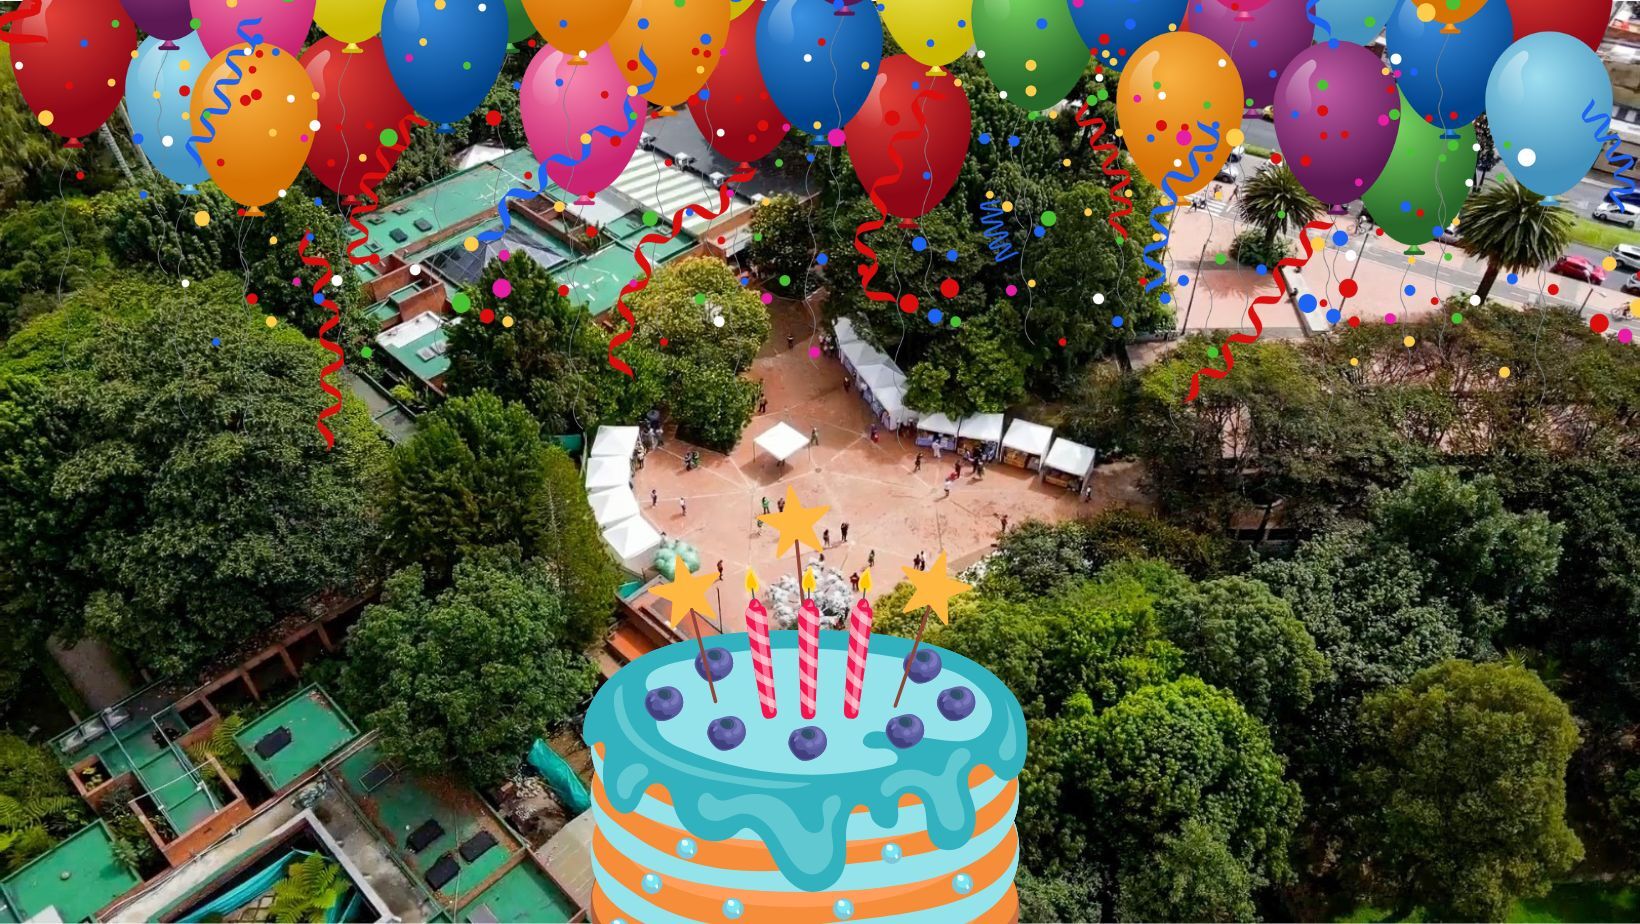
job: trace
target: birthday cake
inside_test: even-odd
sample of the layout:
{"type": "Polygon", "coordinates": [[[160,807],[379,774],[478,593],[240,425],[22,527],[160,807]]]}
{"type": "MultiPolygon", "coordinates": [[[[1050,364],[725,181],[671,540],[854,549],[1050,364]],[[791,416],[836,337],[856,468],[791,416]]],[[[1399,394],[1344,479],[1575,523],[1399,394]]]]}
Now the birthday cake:
{"type": "Polygon", "coordinates": [[[777,715],[763,717],[746,634],[711,638],[704,665],[695,642],[676,644],[644,656],[619,671],[596,695],[583,728],[594,757],[593,920],[601,924],[731,920],[785,924],[873,919],[935,923],[1017,921],[1017,778],[1026,756],[1026,726],[1015,696],[993,675],[967,658],[924,644],[919,648],[898,706],[892,705],[913,644],[907,639],[878,635],[870,640],[858,717],[843,716],[848,633],[820,632],[817,713],[811,720],[800,715],[798,633],[771,632],[777,715]],[[716,692],[715,704],[706,677],[708,664],[716,692]]]}

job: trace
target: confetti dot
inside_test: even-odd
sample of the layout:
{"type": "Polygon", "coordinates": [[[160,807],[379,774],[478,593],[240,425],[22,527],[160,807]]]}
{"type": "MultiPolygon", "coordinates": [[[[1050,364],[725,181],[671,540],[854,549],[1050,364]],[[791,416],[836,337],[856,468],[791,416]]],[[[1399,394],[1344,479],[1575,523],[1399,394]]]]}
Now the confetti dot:
{"type": "Polygon", "coordinates": [[[480,244],[476,236],[468,236],[463,242],[464,249],[470,252],[476,252],[480,244]]]}
{"type": "Polygon", "coordinates": [[[274,316],[270,315],[265,318],[265,323],[268,328],[274,328],[278,323],[278,319],[274,316]]]}
{"type": "Polygon", "coordinates": [[[505,279],[497,279],[492,285],[492,293],[498,298],[505,299],[512,293],[512,286],[509,280],[505,279]]]}
{"type": "Polygon", "coordinates": [[[194,218],[194,223],[199,227],[207,227],[210,223],[210,215],[208,211],[200,210],[195,213],[194,218]]]}
{"type": "Polygon", "coordinates": [[[1517,161],[1521,167],[1530,167],[1534,165],[1536,161],[1536,154],[1534,150],[1530,148],[1522,148],[1517,154],[1517,161]]]}
{"type": "Polygon", "coordinates": [[[1602,261],[1602,268],[1608,271],[1616,270],[1617,264],[1615,258],[1611,256],[1606,256],[1602,261]]]}
{"type": "Polygon", "coordinates": [[[1354,279],[1345,279],[1339,282],[1339,291],[1342,296],[1346,298],[1354,297],[1358,291],[1358,285],[1354,279]]]}
{"type": "Polygon", "coordinates": [[[1606,315],[1597,313],[1589,318],[1589,326],[1592,331],[1597,334],[1604,333],[1609,327],[1609,320],[1606,315]]]}
{"type": "Polygon", "coordinates": [[[452,308],[457,314],[463,314],[471,309],[471,299],[466,293],[458,292],[451,298],[452,308]]]}
{"type": "Polygon", "coordinates": [[[399,139],[396,129],[387,128],[380,131],[379,140],[382,146],[392,147],[397,144],[399,139]]]}
{"type": "Polygon", "coordinates": [[[487,325],[493,322],[495,318],[494,310],[487,308],[482,308],[479,313],[479,318],[480,322],[487,325]]]}
{"type": "Polygon", "coordinates": [[[919,301],[915,294],[907,293],[900,297],[899,303],[901,310],[906,313],[916,313],[919,308],[919,301]]]}
{"type": "Polygon", "coordinates": [[[954,298],[960,293],[960,287],[955,279],[947,278],[940,283],[940,292],[946,299],[954,298]]]}
{"type": "Polygon", "coordinates": [[[1053,227],[1057,221],[1057,217],[1056,213],[1050,210],[1043,213],[1040,220],[1041,224],[1045,227],[1053,227]]]}
{"type": "Polygon", "coordinates": [[[1499,367],[1498,377],[1508,379],[1511,375],[1511,370],[1508,366],[1499,367]]]}
{"type": "Polygon", "coordinates": [[[1403,338],[1403,345],[1409,348],[1414,346],[1416,342],[1416,338],[1410,335],[1403,338]]]}
{"type": "Polygon", "coordinates": [[[48,127],[54,123],[55,119],[54,113],[50,110],[43,110],[38,114],[37,118],[40,125],[48,127]]]}
{"type": "Polygon", "coordinates": [[[788,274],[782,274],[778,280],[779,285],[783,287],[789,287],[792,282],[791,276],[788,274]]]}

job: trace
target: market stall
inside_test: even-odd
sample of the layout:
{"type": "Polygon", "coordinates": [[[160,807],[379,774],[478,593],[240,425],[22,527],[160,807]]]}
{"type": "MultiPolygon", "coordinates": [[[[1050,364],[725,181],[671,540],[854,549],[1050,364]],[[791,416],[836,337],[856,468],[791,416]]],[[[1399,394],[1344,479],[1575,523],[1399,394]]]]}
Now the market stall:
{"type": "Polygon", "coordinates": [[[943,451],[955,451],[959,428],[958,424],[941,412],[920,419],[917,424],[916,445],[921,446],[937,446],[943,451]]]}
{"type": "Polygon", "coordinates": [[[1095,462],[1095,450],[1079,443],[1060,437],[1054,443],[1043,463],[1043,479],[1048,483],[1062,486],[1079,491],[1084,487],[1095,462]]]}
{"type": "Polygon", "coordinates": [[[971,454],[975,458],[985,462],[996,458],[1003,433],[1005,418],[1003,413],[983,413],[970,416],[959,423],[958,446],[960,451],[971,454]]]}
{"type": "Polygon", "coordinates": [[[1017,418],[1010,423],[1002,442],[1002,461],[1007,464],[1033,471],[1039,470],[1042,459],[1047,453],[1052,442],[1053,430],[1049,427],[1017,418]]]}

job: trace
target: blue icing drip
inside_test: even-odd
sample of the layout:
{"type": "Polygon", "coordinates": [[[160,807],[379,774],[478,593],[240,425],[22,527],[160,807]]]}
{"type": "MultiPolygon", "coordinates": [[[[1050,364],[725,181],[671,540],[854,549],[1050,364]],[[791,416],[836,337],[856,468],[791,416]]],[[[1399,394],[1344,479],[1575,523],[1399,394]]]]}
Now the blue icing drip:
{"type": "MultiPolygon", "coordinates": [[[[979,703],[973,716],[954,722],[942,718],[933,704],[938,692],[909,687],[898,711],[889,706],[912,641],[892,636],[873,637],[860,718],[846,721],[841,715],[842,666],[848,644],[846,631],[821,632],[820,724],[831,738],[828,767],[853,754],[847,769],[828,772],[817,765],[805,773],[784,746],[786,734],[801,723],[796,694],[796,632],[772,632],[780,715],[765,721],[758,710],[753,670],[738,671],[718,686],[719,704],[685,689],[685,700],[700,709],[683,727],[703,729],[707,719],[733,714],[748,722],[747,742],[735,749],[717,753],[704,738],[673,740],[646,711],[643,700],[657,674],[682,688],[680,666],[693,676],[694,642],[679,643],[652,653],[620,670],[596,695],[584,726],[587,744],[605,748],[601,763],[608,797],[617,812],[633,812],[651,784],[666,788],[682,826],[697,838],[720,842],[748,829],[764,841],[780,870],[794,886],[807,891],[824,891],[838,881],[846,862],[847,819],[855,805],[864,805],[877,825],[892,826],[898,818],[900,796],[910,793],[923,801],[930,840],[943,850],[962,846],[973,834],[975,809],[967,778],[980,765],[1004,779],[1017,778],[1026,757],[1026,723],[1016,699],[999,680],[969,659],[940,649],[945,672],[970,684],[979,703]],[[928,735],[909,749],[894,748],[880,729],[895,712],[914,712],[928,724],[928,735]]],[[[731,652],[748,652],[748,637],[740,632],[711,640],[731,652]]]]}

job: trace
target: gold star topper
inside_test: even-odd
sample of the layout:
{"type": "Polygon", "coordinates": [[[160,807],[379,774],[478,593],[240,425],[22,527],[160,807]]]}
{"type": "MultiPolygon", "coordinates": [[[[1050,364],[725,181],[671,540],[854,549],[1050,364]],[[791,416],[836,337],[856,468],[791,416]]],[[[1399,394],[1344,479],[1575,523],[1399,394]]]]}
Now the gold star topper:
{"type": "Polygon", "coordinates": [[[829,506],[803,507],[791,486],[786,488],[786,505],[783,511],[761,515],[758,520],[778,530],[777,557],[783,557],[792,547],[794,543],[802,542],[817,550],[821,545],[815,531],[815,527],[821,517],[829,511],[829,506]]]}
{"type": "Polygon", "coordinates": [[[715,612],[708,601],[706,592],[716,580],[715,571],[698,574],[690,573],[681,556],[674,556],[674,581],[652,587],[649,591],[655,596],[669,601],[672,606],[670,616],[671,625],[675,627],[692,610],[715,618],[715,612]]]}
{"type": "Polygon", "coordinates": [[[746,589],[755,596],[760,586],[758,578],[754,570],[748,568],[745,584],[746,589]]]}
{"type": "Polygon", "coordinates": [[[904,612],[912,612],[921,606],[927,606],[939,617],[942,623],[949,624],[949,600],[969,590],[972,586],[951,578],[947,571],[947,555],[943,550],[928,571],[922,571],[906,566],[901,566],[915,591],[904,607],[904,612]]]}
{"type": "Polygon", "coordinates": [[[804,571],[801,584],[803,590],[812,594],[816,585],[815,574],[813,568],[809,568],[804,571]]]}

